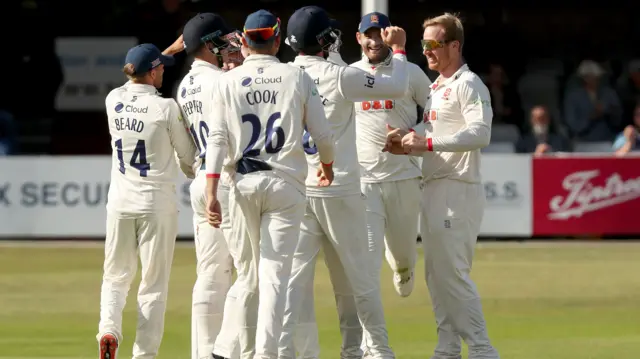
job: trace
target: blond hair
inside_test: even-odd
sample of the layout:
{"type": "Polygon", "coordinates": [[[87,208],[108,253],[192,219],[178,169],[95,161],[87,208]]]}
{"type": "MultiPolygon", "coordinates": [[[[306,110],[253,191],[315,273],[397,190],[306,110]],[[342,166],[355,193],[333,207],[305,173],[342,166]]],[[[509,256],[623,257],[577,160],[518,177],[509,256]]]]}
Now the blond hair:
{"type": "Polygon", "coordinates": [[[127,78],[133,82],[139,82],[144,78],[145,74],[135,74],[135,68],[133,64],[129,63],[128,63],[123,67],[122,71],[127,77],[127,78]]]}
{"type": "Polygon", "coordinates": [[[464,44],[464,28],[461,20],[458,14],[446,13],[436,17],[431,18],[427,18],[423,23],[423,29],[432,26],[441,26],[444,30],[445,41],[449,42],[454,41],[458,41],[460,44],[460,50],[464,44]]]}

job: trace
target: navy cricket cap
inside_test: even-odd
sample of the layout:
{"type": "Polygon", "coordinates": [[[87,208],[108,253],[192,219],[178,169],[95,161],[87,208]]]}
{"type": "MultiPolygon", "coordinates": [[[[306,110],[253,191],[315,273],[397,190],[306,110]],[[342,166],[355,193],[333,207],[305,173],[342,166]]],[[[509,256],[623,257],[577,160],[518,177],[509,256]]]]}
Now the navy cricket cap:
{"type": "Polygon", "coordinates": [[[268,11],[264,10],[259,10],[247,16],[244,26],[243,33],[249,46],[254,47],[261,47],[271,43],[280,33],[280,19],[268,11]]]}
{"type": "Polygon", "coordinates": [[[366,31],[371,28],[378,28],[382,29],[391,26],[390,20],[386,15],[379,12],[372,12],[367,14],[362,17],[360,22],[358,31],[361,33],[367,32],[366,31]]]}
{"type": "Polygon", "coordinates": [[[224,36],[230,33],[231,31],[224,20],[220,15],[212,13],[200,13],[189,20],[185,25],[183,31],[183,36],[186,53],[192,53],[200,48],[200,47],[205,41],[224,36]]]}
{"type": "Polygon", "coordinates": [[[294,50],[299,51],[305,49],[314,49],[320,46],[319,40],[327,29],[337,29],[338,24],[336,20],[330,18],[327,12],[322,8],[315,6],[305,6],[295,11],[287,23],[287,42],[294,50]]]}
{"type": "Polygon", "coordinates": [[[154,45],[149,43],[144,43],[136,46],[130,49],[127,54],[125,60],[125,64],[132,64],[134,68],[134,74],[138,75],[143,74],[162,64],[166,66],[172,66],[175,62],[174,57],[163,55],[159,49],[154,45]]]}

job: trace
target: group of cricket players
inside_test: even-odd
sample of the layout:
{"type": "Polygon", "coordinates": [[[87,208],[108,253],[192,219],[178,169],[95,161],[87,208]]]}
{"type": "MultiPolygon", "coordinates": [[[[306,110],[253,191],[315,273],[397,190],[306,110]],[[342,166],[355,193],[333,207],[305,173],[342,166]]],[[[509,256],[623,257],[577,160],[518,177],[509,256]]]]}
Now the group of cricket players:
{"type": "Polygon", "coordinates": [[[406,60],[404,29],[392,26],[388,17],[378,11],[363,16],[355,36],[363,52],[362,59],[348,66],[338,54],[344,38],[336,22],[321,7],[309,6],[298,9],[284,26],[278,17],[263,9],[248,15],[242,31],[232,30],[220,15],[202,12],[188,21],[180,38],[163,52],[151,44],[142,44],[128,50],[123,71],[130,81],[107,95],[106,106],[113,149],[111,180],[107,207],[105,257],[98,338],[100,359],[115,359],[122,337],[122,315],[130,285],[141,262],[141,279],[137,299],[138,320],[133,349],[133,359],[155,359],[162,339],[169,278],[178,228],[175,184],[178,168],[192,181],[190,189],[198,273],[192,298],[191,359],[271,359],[320,358],[313,292],[316,261],[322,249],[334,291],[342,338],[341,359],[392,359],[380,289],[383,255],[393,272],[392,281],[398,296],[408,297],[414,288],[419,215],[427,284],[437,325],[438,342],[432,359],[461,359],[461,339],[468,345],[470,359],[498,359],[498,353],[490,342],[476,286],[469,276],[486,200],[480,178],[480,149],[490,144],[492,113],[488,89],[461,59],[465,31],[458,17],[449,13],[425,20],[422,47],[429,67],[441,74],[433,84],[419,67],[406,60]],[[190,71],[180,83],[175,100],[161,97],[157,90],[162,84],[164,67],[174,64],[172,55],[183,50],[195,58],[190,71]],[[276,56],[283,42],[298,54],[292,63],[281,63],[276,56]]]}

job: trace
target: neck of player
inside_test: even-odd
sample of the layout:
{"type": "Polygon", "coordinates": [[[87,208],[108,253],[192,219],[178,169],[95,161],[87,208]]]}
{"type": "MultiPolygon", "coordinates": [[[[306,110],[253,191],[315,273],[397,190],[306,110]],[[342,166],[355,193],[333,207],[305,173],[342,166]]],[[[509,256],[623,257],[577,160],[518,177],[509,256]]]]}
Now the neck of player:
{"type": "Polygon", "coordinates": [[[449,78],[455,74],[464,64],[464,63],[461,58],[456,58],[458,59],[453,59],[445,68],[440,71],[439,70],[440,75],[444,78],[449,78]]]}

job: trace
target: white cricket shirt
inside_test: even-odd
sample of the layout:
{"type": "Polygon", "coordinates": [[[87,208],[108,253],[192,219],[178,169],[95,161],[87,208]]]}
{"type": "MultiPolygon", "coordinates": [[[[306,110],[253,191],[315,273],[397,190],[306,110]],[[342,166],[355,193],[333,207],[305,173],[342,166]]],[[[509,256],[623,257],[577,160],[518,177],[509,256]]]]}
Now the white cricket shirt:
{"type": "Polygon", "coordinates": [[[111,180],[108,196],[107,210],[125,217],[131,216],[136,217],[142,215],[160,212],[177,212],[177,202],[175,182],[178,171],[177,157],[183,171],[187,177],[193,178],[194,160],[197,150],[179,110],[177,103],[172,99],[163,99],[152,85],[128,83],[111,91],[106,98],[106,105],[112,150],[112,161],[111,180]]]}
{"type": "Polygon", "coordinates": [[[308,196],[323,197],[338,197],[360,193],[360,170],[358,162],[358,154],[356,146],[356,122],[353,102],[366,98],[370,99],[382,96],[397,97],[403,96],[407,88],[408,78],[406,70],[406,60],[404,54],[397,54],[393,60],[397,64],[394,73],[384,76],[377,74],[371,74],[356,68],[346,66],[338,55],[334,54],[329,61],[317,56],[297,56],[293,63],[307,72],[317,86],[327,118],[331,126],[336,142],[336,159],[334,163],[334,181],[330,187],[318,187],[316,170],[320,164],[316,148],[313,143],[314,137],[305,132],[303,143],[309,167],[309,171],[306,182],[308,196]]]}
{"type": "MultiPolygon", "coordinates": [[[[212,64],[203,60],[195,59],[188,74],[184,77],[180,84],[178,89],[177,100],[184,118],[187,120],[190,132],[198,149],[196,159],[198,164],[196,172],[199,173],[202,164],[205,160],[207,141],[210,132],[211,122],[217,120],[211,116],[213,112],[212,105],[213,92],[218,81],[219,76],[224,73],[223,70],[212,64]]],[[[226,176],[223,182],[227,183],[226,176]]]]}
{"type": "Polygon", "coordinates": [[[432,91],[424,108],[423,123],[413,128],[421,135],[426,135],[430,151],[423,154],[422,176],[424,181],[435,179],[446,178],[472,183],[481,183],[480,166],[480,149],[488,145],[490,141],[492,119],[493,115],[489,90],[479,77],[464,64],[452,77],[446,79],[438,78],[432,86],[432,91]]]}
{"type": "MultiPolygon", "coordinates": [[[[397,99],[382,96],[365,101],[355,103],[358,158],[361,167],[362,183],[376,183],[388,181],[395,181],[421,177],[420,166],[416,158],[409,156],[398,156],[382,151],[385,145],[388,131],[386,127],[387,124],[395,128],[408,129],[412,128],[422,119],[418,117],[418,106],[422,107],[427,101],[430,91],[431,82],[422,69],[413,63],[407,62],[406,67],[409,79],[408,89],[397,99]]],[[[395,65],[390,56],[383,62],[375,65],[371,64],[366,56],[351,65],[378,76],[391,76],[395,65]]]]}
{"type": "Polygon", "coordinates": [[[235,164],[243,157],[253,157],[270,165],[276,173],[305,193],[305,179],[307,175],[307,164],[303,147],[303,133],[305,126],[314,139],[322,162],[329,163],[334,161],[334,143],[332,131],[324,113],[321,99],[311,77],[299,68],[279,61],[276,57],[265,55],[250,55],[245,60],[243,65],[221,75],[213,97],[213,117],[221,120],[211,122],[211,126],[206,161],[207,175],[218,176],[223,165],[224,156],[229,155],[230,159],[226,171],[235,172],[235,164]]]}

